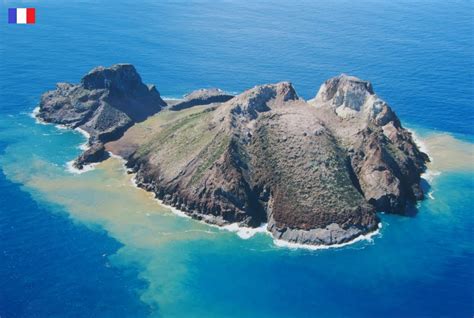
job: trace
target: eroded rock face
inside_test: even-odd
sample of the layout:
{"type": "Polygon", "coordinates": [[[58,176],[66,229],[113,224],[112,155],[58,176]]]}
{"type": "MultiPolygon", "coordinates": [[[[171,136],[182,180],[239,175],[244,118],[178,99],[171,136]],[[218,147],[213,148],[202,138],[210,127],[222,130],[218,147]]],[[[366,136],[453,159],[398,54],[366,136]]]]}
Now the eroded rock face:
{"type": "Polygon", "coordinates": [[[222,103],[227,101],[233,98],[234,96],[226,93],[218,88],[213,88],[209,89],[202,89],[194,91],[184,96],[183,100],[171,106],[170,109],[177,111],[196,106],[201,105],[207,105],[213,103],[222,103]]]}
{"type": "Polygon", "coordinates": [[[73,164],[75,168],[79,169],[83,169],[86,164],[100,162],[108,158],[109,154],[105,149],[104,145],[101,143],[95,143],[86,150],[77,158],[73,164]]]}
{"type": "MultiPolygon", "coordinates": [[[[425,168],[425,164],[428,160],[427,155],[419,151],[414,142],[410,132],[403,128],[398,118],[389,106],[375,94],[370,83],[351,76],[341,75],[325,82],[321,87],[316,97],[311,103],[321,109],[332,109],[343,120],[338,129],[334,125],[333,130],[344,143],[350,146],[348,151],[352,167],[357,177],[361,189],[367,201],[371,203],[380,211],[403,213],[408,202],[424,198],[419,184],[420,180],[420,174],[425,168]]],[[[330,124],[335,122],[329,120],[330,124]]]]}
{"type": "Polygon", "coordinates": [[[87,153],[81,156],[76,163],[76,167],[81,167],[85,164],[92,162],[97,158],[103,158],[100,144],[117,139],[132,125],[143,120],[161,110],[166,105],[155,87],[143,84],[139,75],[133,66],[129,64],[118,64],[109,68],[97,67],[84,76],[79,84],[58,83],[56,90],[47,92],[43,94],[39,105],[40,109],[37,117],[46,122],[64,125],[71,128],[80,128],[90,134],[89,145],[91,146],[87,153]]]}
{"type": "Polygon", "coordinates": [[[326,105],[334,109],[337,114],[342,118],[347,118],[359,116],[366,120],[371,120],[379,125],[384,125],[390,121],[397,120],[395,115],[383,100],[377,97],[374,92],[371,83],[366,81],[361,80],[355,77],[342,74],[340,76],[330,79],[323,84],[314,100],[309,101],[316,105],[326,105]]]}

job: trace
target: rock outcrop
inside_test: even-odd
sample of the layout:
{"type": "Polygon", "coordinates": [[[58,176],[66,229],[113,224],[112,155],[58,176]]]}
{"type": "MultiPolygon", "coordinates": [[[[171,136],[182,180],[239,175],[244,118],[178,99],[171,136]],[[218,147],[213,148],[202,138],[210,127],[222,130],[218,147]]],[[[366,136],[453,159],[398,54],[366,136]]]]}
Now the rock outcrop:
{"type": "Polygon", "coordinates": [[[184,99],[174,104],[169,108],[172,110],[179,111],[191,107],[201,105],[207,105],[213,103],[222,103],[227,101],[233,98],[234,96],[226,93],[218,88],[212,88],[210,89],[200,89],[192,92],[184,96],[184,99]]]}
{"type": "Polygon", "coordinates": [[[103,160],[110,151],[125,158],[140,187],[155,193],[158,198],[197,219],[220,225],[236,223],[242,226],[256,227],[265,222],[275,238],[301,244],[326,245],[343,243],[376,230],[379,222],[376,211],[404,214],[407,206],[423,198],[419,179],[429,158],[418,149],[409,131],[405,130],[393,110],[375,94],[371,84],[351,76],[343,75],[328,80],[320,88],[315,98],[307,102],[300,98],[291,84],[287,82],[257,86],[234,97],[217,90],[199,90],[188,95],[184,100],[161,111],[164,104],[155,88],[145,86],[131,65],[119,65],[109,69],[99,68],[86,75],[79,85],[59,84],[57,90],[43,95],[39,117],[47,121],[81,128],[91,134],[91,148],[82,155],[78,163],[103,160]]]}
{"type": "Polygon", "coordinates": [[[389,106],[375,94],[369,82],[343,74],[327,81],[322,85],[316,97],[311,103],[325,111],[327,109],[332,110],[343,120],[337,121],[328,121],[330,125],[336,123],[332,128],[336,135],[344,144],[348,145],[348,152],[352,168],[356,176],[361,190],[366,200],[375,206],[378,210],[396,213],[404,213],[407,202],[423,199],[423,193],[420,187],[420,174],[425,168],[425,163],[429,160],[427,155],[419,151],[413,140],[410,132],[403,128],[398,118],[389,106]]]}
{"type": "Polygon", "coordinates": [[[74,165],[77,169],[83,169],[85,164],[86,165],[91,163],[95,163],[100,162],[108,158],[109,157],[109,153],[105,150],[105,145],[99,142],[95,142],[97,143],[94,143],[87,149],[75,160],[74,165]]]}
{"type": "Polygon", "coordinates": [[[118,64],[109,68],[97,67],[84,76],[79,84],[59,83],[56,90],[47,92],[42,95],[39,108],[38,118],[46,122],[64,125],[71,128],[79,128],[90,134],[88,151],[79,157],[75,164],[80,169],[85,164],[104,158],[103,149],[103,143],[118,139],[130,127],[135,123],[143,120],[161,110],[166,104],[161,98],[159,93],[154,86],[148,86],[142,83],[140,76],[131,64],[118,64]]]}

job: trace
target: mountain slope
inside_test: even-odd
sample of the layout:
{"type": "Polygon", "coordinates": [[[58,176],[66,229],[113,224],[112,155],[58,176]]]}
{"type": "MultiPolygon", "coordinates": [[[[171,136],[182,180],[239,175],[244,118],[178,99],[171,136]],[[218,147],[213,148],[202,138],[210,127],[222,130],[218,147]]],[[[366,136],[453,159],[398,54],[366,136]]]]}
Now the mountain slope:
{"type": "Polygon", "coordinates": [[[108,149],[127,158],[128,166],[136,172],[137,184],[154,193],[166,203],[181,209],[193,217],[217,224],[237,223],[254,227],[266,221],[273,236],[292,242],[311,244],[333,244],[345,242],[377,229],[378,220],[375,211],[403,213],[407,204],[421,198],[420,175],[424,170],[427,156],[419,151],[409,132],[404,129],[390,107],[374,94],[371,84],[354,77],[342,75],[328,81],[322,85],[315,99],[307,102],[299,98],[291,84],[284,82],[276,84],[257,86],[225,102],[193,107],[179,111],[164,111],[129,129],[121,139],[106,145],[108,149]]]}

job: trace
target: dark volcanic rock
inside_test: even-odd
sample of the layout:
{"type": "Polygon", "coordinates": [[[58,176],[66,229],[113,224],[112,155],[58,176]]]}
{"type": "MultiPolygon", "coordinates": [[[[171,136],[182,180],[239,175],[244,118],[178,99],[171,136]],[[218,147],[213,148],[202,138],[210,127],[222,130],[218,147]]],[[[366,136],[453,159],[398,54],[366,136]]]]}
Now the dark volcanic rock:
{"type": "Polygon", "coordinates": [[[183,100],[173,105],[169,109],[176,111],[185,109],[191,107],[201,105],[205,105],[213,103],[222,103],[228,101],[235,96],[228,94],[221,90],[216,88],[211,89],[202,89],[194,91],[189,94],[185,96],[183,100]]]}
{"type": "MultiPolygon", "coordinates": [[[[132,125],[143,120],[161,110],[166,104],[161,98],[159,93],[154,86],[148,86],[142,83],[140,76],[131,64],[118,64],[109,68],[97,67],[84,76],[79,84],[58,83],[56,90],[47,92],[42,95],[39,108],[38,118],[46,122],[64,125],[71,128],[80,128],[90,135],[89,143],[92,147],[90,151],[102,148],[94,145],[117,139],[132,125]]],[[[97,155],[83,154],[90,159],[83,162],[89,162],[93,159],[102,157],[97,155]]],[[[81,168],[82,164],[78,162],[77,166],[81,168]]]]}
{"type": "Polygon", "coordinates": [[[108,158],[109,156],[108,152],[105,149],[104,145],[101,143],[94,143],[94,144],[81,154],[76,160],[73,165],[78,169],[82,169],[85,165],[102,161],[108,158]]]}

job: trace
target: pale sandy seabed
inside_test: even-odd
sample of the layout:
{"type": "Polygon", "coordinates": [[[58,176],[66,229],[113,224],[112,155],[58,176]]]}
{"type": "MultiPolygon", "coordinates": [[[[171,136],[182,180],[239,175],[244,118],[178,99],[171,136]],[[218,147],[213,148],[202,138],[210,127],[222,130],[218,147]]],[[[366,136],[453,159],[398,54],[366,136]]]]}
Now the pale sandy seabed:
{"type": "Polygon", "coordinates": [[[432,134],[423,139],[423,142],[430,157],[431,161],[428,165],[428,169],[437,172],[446,172],[457,171],[472,170],[474,167],[474,144],[454,138],[453,136],[447,133],[435,133],[437,134],[432,134]]]}

